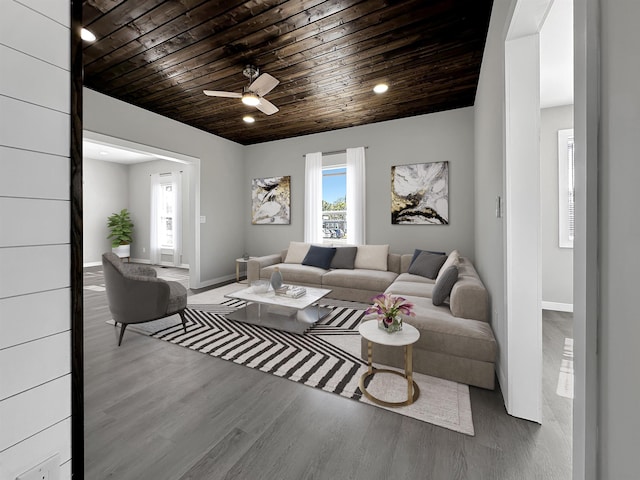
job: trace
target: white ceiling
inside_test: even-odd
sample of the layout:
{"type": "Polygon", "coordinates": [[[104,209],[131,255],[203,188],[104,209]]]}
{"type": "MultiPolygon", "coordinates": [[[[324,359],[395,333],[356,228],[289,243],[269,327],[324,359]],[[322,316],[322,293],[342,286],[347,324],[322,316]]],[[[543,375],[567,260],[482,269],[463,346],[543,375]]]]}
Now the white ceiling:
{"type": "Polygon", "coordinates": [[[542,108],[573,104],[573,0],[554,0],[542,27],[540,31],[540,104],[542,108]]]}
{"type": "Polygon", "coordinates": [[[84,139],[83,140],[83,158],[87,158],[96,160],[113,162],[123,164],[133,164],[151,161],[160,159],[157,156],[147,153],[125,149],[84,139]]]}

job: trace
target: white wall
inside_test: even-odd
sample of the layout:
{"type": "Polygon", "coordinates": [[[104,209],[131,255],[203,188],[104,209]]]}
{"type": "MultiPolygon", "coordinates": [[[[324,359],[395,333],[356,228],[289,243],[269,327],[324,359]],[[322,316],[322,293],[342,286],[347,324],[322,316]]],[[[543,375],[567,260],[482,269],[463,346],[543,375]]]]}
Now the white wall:
{"type": "Polygon", "coordinates": [[[0,3],[0,166],[3,173],[0,177],[0,368],[0,479],[11,479],[58,452],[62,469],[61,479],[70,479],[71,448],[70,311],[69,271],[70,259],[69,151],[70,125],[70,3],[63,0],[54,2],[32,0],[19,3],[9,0],[0,3]]]}
{"type": "Polygon", "coordinates": [[[242,216],[244,220],[247,250],[252,256],[277,252],[287,248],[290,240],[302,241],[304,224],[304,154],[319,151],[325,152],[343,150],[348,147],[366,146],[366,240],[368,244],[389,244],[391,251],[398,253],[412,252],[416,247],[448,251],[458,248],[463,255],[475,259],[473,213],[474,215],[473,108],[455,110],[385,122],[254,145],[246,147],[246,171],[241,188],[244,202],[242,216]],[[432,162],[449,161],[449,225],[391,225],[391,167],[397,165],[432,162]],[[251,225],[251,179],[281,175],[291,175],[291,225],[251,225]]]}
{"type": "Polygon", "coordinates": [[[243,147],[238,144],[109,97],[85,88],[83,92],[84,98],[84,129],[93,132],[201,159],[200,186],[200,215],[206,216],[206,223],[201,225],[200,243],[201,247],[200,273],[203,284],[235,278],[235,259],[241,256],[244,250],[244,223],[248,218],[245,208],[245,192],[239,187],[245,180],[244,174],[243,147]]]}
{"type": "Polygon", "coordinates": [[[493,6],[476,96],[474,111],[475,143],[475,239],[476,263],[479,273],[490,294],[492,318],[491,323],[499,346],[497,368],[501,385],[504,391],[508,373],[507,354],[507,327],[505,313],[504,252],[503,219],[495,216],[496,197],[500,196],[504,200],[504,174],[503,170],[504,152],[504,52],[505,26],[510,13],[511,0],[495,0],[493,6]]]}
{"type": "Polygon", "coordinates": [[[542,270],[542,300],[544,309],[545,303],[562,304],[568,306],[573,304],[573,248],[559,248],[559,213],[558,162],[558,130],[573,128],[573,105],[541,109],[540,153],[541,223],[542,270]]]}
{"type": "MultiPolygon", "coordinates": [[[[183,171],[182,194],[182,240],[183,252],[181,260],[181,264],[189,264],[188,242],[192,220],[192,215],[189,203],[189,175],[192,166],[164,160],[146,162],[130,165],[128,182],[129,190],[129,207],[134,223],[135,235],[131,250],[132,258],[143,260],[150,260],[150,174],[155,173],[168,173],[174,171],[183,171]]],[[[163,256],[163,261],[174,263],[172,256],[163,256]]]]}
{"type": "Polygon", "coordinates": [[[121,164],[85,158],[83,162],[83,261],[85,265],[101,264],[101,255],[105,252],[111,251],[111,242],[108,238],[107,218],[114,213],[119,212],[124,208],[129,208],[129,166],[121,164]]]}
{"type": "Polygon", "coordinates": [[[636,24],[640,14],[640,3],[635,0],[623,0],[615,2],[600,1],[601,24],[601,71],[599,168],[600,172],[599,240],[600,252],[600,318],[598,360],[600,377],[599,394],[599,407],[600,415],[598,429],[600,460],[598,479],[638,479],[638,446],[640,442],[640,384],[636,367],[640,364],[640,328],[638,304],[638,272],[640,268],[638,249],[640,242],[640,217],[638,210],[640,203],[640,163],[638,159],[638,133],[640,129],[640,30],[636,24]]]}

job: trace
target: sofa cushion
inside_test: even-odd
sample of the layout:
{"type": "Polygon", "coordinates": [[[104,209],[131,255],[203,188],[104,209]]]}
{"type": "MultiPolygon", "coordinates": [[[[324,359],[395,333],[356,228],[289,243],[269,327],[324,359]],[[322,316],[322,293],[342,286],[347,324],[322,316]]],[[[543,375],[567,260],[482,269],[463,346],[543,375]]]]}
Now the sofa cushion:
{"type": "Polygon", "coordinates": [[[290,243],[284,263],[291,264],[289,263],[297,264],[301,264],[304,259],[310,248],[310,244],[305,242],[301,242],[291,241],[290,243]]]}
{"type": "Polygon", "coordinates": [[[429,284],[433,285],[435,284],[435,280],[427,278],[422,276],[409,273],[402,273],[397,277],[396,282],[409,282],[429,284]]]}
{"type": "Polygon", "coordinates": [[[415,259],[409,267],[408,273],[419,275],[432,279],[436,278],[440,270],[440,269],[447,259],[444,255],[436,254],[430,253],[432,252],[422,251],[415,259]]]}
{"type": "Polygon", "coordinates": [[[366,290],[379,293],[384,292],[393,282],[396,278],[397,274],[393,272],[385,271],[361,269],[347,270],[349,269],[332,270],[322,276],[322,286],[326,288],[331,288],[332,286],[350,288],[357,288],[360,290],[366,290]]]}
{"type": "Polygon", "coordinates": [[[278,266],[283,279],[283,283],[288,284],[299,284],[320,286],[322,282],[322,276],[328,271],[321,268],[299,264],[290,264],[282,263],[262,268],[260,272],[260,277],[264,279],[269,279],[274,270],[278,266]]]}
{"type": "Polygon", "coordinates": [[[486,322],[462,318],[454,317],[447,306],[434,306],[430,299],[410,296],[405,296],[406,299],[414,304],[415,317],[404,317],[403,320],[418,329],[421,334],[420,339],[414,344],[414,348],[420,348],[441,353],[488,362],[495,362],[497,347],[495,339],[490,325],[486,322]]]}
{"type": "MultiPolygon", "coordinates": [[[[410,281],[400,281],[398,277],[386,290],[384,293],[405,297],[406,295],[429,298],[432,297],[435,284],[432,280],[431,283],[416,281],[418,282],[410,281]]],[[[412,277],[425,278],[414,275],[412,277]]],[[[411,274],[402,274],[406,276],[411,274]]]]}
{"type": "Polygon", "coordinates": [[[357,247],[353,246],[354,247],[337,247],[335,254],[331,262],[330,268],[335,269],[354,269],[355,263],[355,259],[357,252],[357,247]]]}
{"type": "Polygon", "coordinates": [[[433,254],[442,255],[446,255],[446,253],[444,252],[434,251],[418,249],[415,249],[413,255],[412,259],[411,260],[411,264],[419,256],[421,252],[425,251],[433,254]]]}
{"type": "Polygon", "coordinates": [[[325,269],[329,269],[333,258],[336,252],[336,247],[322,247],[314,245],[311,245],[306,255],[301,263],[304,265],[313,266],[325,269]]]}
{"type": "Polygon", "coordinates": [[[441,267],[439,272],[436,278],[436,282],[444,272],[446,270],[451,266],[460,266],[460,258],[458,250],[453,250],[449,255],[444,263],[441,267]]]}
{"type": "Polygon", "coordinates": [[[449,296],[455,283],[458,279],[458,266],[452,265],[441,275],[439,275],[432,292],[432,303],[437,306],[442,305],[449,296]]]}
{"type": "Polygon", "coordinates": [[[385,245],[361,245],[357,247],[357,253],[355,259],[354,265],[356,269],[363,269],[387,271],[388,264],[387,264],[389,248],[389,244],[385,245]]]}

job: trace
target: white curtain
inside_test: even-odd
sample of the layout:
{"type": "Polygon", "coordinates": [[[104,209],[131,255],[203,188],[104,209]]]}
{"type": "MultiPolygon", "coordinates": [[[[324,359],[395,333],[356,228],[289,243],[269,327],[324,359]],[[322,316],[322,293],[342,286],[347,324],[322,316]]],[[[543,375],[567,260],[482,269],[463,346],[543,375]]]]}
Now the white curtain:
{"type": "Polygon", "coordinates": [[[173,240],[174,244],[173,253],[173,264],[177,267],[181,265],[182,241],[182,172],[178,171],[172,173],[172,190],[174,194],[174,210],[173,225],[174,233],[173,240]]]}
{"type": "Polygon", "coordinates": [[[150,175],[150,190],[151,194],[150,203],[150,246],[149,251],[151,264],[158,265],[160,264],[161,256],[161,251],[159,243],[159,204],[161,193],[160,173],[155,173],[150,175]]]}
{"type": "Polygon", "coordinates": [[[347,237],[350,244],[358,245],[362,245],[366,244],[365,231],[366,203],[365,180],[365,147],[357,147],[355,148],[347,148],[346,153],[346,193],[347,215],[347,237]]]}
{"type": "Polygon", "coordinates": [[[305,203],[304,216],[304,241],[311,243],[320,243],[323,241],[322,230],[322,152],[310,153],[305,155],[305,203]]]}

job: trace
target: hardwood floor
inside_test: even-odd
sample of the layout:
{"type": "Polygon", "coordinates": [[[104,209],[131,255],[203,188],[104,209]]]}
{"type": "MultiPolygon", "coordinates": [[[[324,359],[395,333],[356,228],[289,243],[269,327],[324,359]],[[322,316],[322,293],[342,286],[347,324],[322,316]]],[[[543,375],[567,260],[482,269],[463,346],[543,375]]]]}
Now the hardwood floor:
{"type": "MultiPolygon", "coordinates": [[[[544,425],[539,425],[511,417],[505,412],[501,392],[470,388],[476,436],[471,437],[373,407],[132,332],[126,333],[121,347],[117,347],[117,330],[104,322],[111,318],[107,307],[100,267],[85,269],[85,465],[87,479],[149,480],[226,479],[461,479],[486,480],[571,479],[571,400],[558,395],[558,380],[571,359],[565,338],[571,338],[571,314],[544,311],[544,425]]],[[[159,269],[160,277],[185,280],[178,269],[159,269]]]]}

